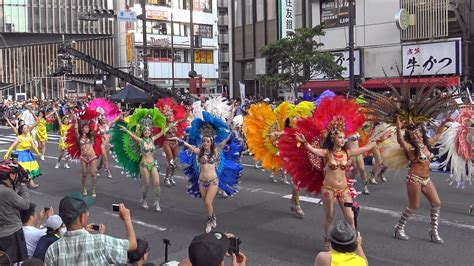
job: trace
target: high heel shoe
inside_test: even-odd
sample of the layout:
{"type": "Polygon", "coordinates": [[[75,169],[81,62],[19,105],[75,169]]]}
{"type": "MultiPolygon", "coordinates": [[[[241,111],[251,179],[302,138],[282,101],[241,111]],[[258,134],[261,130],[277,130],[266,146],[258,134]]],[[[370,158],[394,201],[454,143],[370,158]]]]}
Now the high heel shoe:
{"type": "Polygon", "coordinates": [[[440,237],[438,231],[436,230],[430,230],[430,236],[431,242],[433,242],[439,244],[444,244],[444,240],[440,237]]]}
{"type": "Polygon", "coordinates": [[[472,215],[474,207],[474,205],[470,205],[469,210],[469,215],[472,215]]]}
{"type": "Polygon", "coordinates": [[[371,184],[377,185],[378,183],[375,178],[375,173],[372,172],[370,178],[371,179],[369,179],[371,184]]]}
{"type": "Polygon", "coordinates": [[[404,230],[405,229],[403,229],[396,227],[394,229],[394,233],[393,237],[398,239],[406,241],[410,239],[409,238],[406,234],[404,230]]]}
{"type": "Polygon", "coordinates": [[[206,233],[210,233],[213,227],[212,218],[212,216],[208,216],[207,219],[207,221],[205,231],[206,233]]]}

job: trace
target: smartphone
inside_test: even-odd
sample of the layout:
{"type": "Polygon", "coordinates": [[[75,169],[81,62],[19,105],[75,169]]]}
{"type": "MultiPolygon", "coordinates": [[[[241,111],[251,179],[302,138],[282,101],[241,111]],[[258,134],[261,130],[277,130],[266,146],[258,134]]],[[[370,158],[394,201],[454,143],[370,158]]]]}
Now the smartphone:
{"type": "Polygon", "coordinates": [[[93,226],[92,224],[92,229],[95,231],[99,231],[100,226],[98,224],[94,224],[93,226]]]}
{"type": "Polygon", "coordinates": [[[44,207],[44,212],[48,212],[51,208],[52,207],[44,207]]]}
{"type": "Polygon", "coordinates": [[[112,208],[114,212],[119,212],[119,204],[112,204],[112,208]]]}
{"type": "Polygon", "coordinates": [[[230,254],[234,254],[239,255],[239,253],[241,241],[238,237],[233,237],[229,238],[230,243],[229,244],[229,248],[228,253],[230,254]]]}

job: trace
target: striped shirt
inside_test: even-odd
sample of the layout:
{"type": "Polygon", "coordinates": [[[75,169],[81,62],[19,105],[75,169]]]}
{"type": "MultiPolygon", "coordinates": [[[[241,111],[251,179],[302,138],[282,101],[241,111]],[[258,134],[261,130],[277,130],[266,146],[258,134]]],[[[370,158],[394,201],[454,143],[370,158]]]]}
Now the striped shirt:
{"type": "Polygon", "coordinates": [[[128,260],[127,255],[129,244],[129,240],[123,240],[100,234],[91,234],[83,229],[66,232],[64,236],[49,247],[46,253],[45,260],[45,265],[76,265],[80,266],[97,265],[126,264],[128,260]]]}

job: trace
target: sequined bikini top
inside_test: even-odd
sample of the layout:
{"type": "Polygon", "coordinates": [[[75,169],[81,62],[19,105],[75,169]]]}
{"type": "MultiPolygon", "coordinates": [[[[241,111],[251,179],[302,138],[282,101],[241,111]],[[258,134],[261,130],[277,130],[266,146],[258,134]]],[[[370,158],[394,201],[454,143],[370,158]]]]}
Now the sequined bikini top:
{"type": "Polygon", "coordinates": [[[143,152],[149,152],[154,153],[156,148],[155,149],[155,145],[152,139],[153,138],[143,138],[142,140],[142,144],[140,148],[140,151],[143,152]]]}
{"type": "Polygon", "coordinates": [[[213,164],[217,162],[217,157],[216,155],[210,156],[210,153],[206,152],[199,158],[199,162],[202,164],[213,164]]]}
{"type": "MultiPolygon", "coordinates": [[[[347,166],[347,162],[343,164],[342,163],[340,164],[337,163],[338,160],[335,157],[333,152],[328,150],[325,160],[326,160],[326,164],[329,169],[333,170],[337,170],[338,168],[342,170],[345,170],[347,166]],[[336,163],[331,162],[330,157],[330,153],[331,155],[331,156],[336,163]]],[[[346,158],[348,158],[347,153],[348,152],[343,152],[346,154],[346,158]]],[[[341,156],[343,156],[342,154],[341,156]]]]}

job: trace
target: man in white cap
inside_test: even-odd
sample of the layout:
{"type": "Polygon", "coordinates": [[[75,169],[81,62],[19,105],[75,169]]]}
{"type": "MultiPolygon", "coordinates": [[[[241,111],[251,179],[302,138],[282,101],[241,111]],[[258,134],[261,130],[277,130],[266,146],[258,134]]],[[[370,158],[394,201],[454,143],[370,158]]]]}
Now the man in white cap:
{"type": "Polygon", "coordinates": [[[65,229],[62,219],[59,215],[51,215],[47,220],[45,224],[47,230],[46,235],[42,236],[38,242],[34,253],[32,257],[40,259],[44,261],[45,256],[46,252],[50,245],[59,240],[63,233],[63,229],[65,229]]]}

